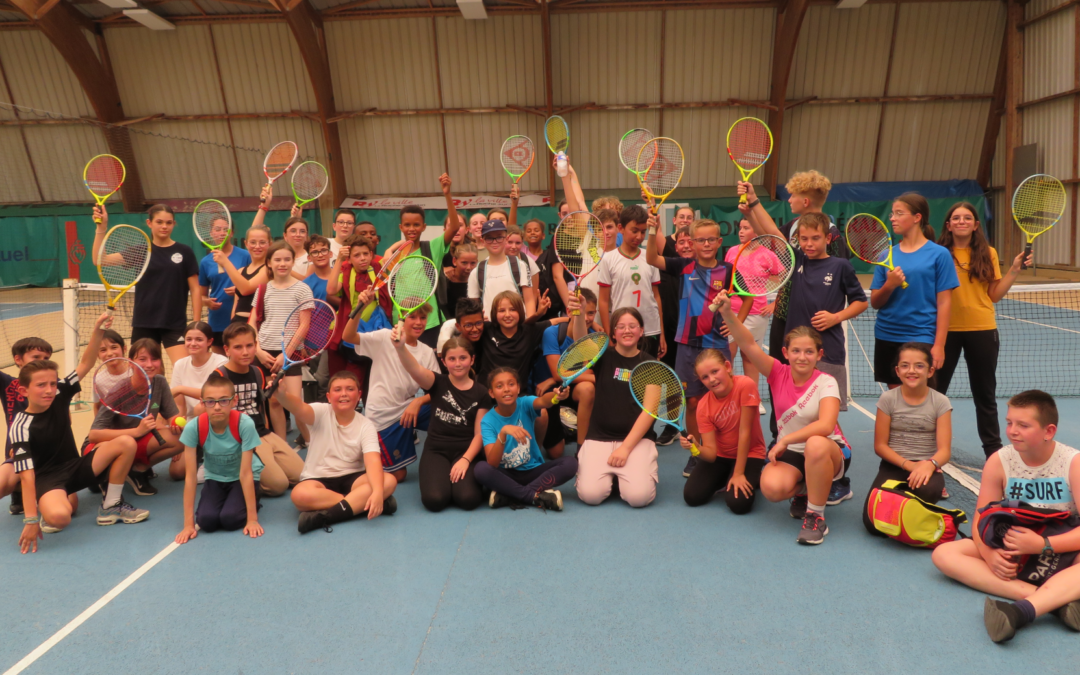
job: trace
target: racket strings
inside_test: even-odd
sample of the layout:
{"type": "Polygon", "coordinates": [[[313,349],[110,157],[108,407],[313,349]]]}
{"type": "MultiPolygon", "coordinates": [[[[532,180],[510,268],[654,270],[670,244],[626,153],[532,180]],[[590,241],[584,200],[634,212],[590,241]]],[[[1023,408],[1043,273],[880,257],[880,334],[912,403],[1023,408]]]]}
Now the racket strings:
{"type": "Polygon", "coordinates": [[[561,152],[565,152],[568,146],[568,129],[565,121],[560,117],[556,116],[548,119],[545,125],[545,138],[552,152],[556,153],[561,152]]]}
{"type": "Polygon", "coordinates": [[[115,288],[127,287],[135,283],[141,276],[150,256],[150,246],[146,235],[133,226],[116,226],[108,232],[101,246],[101,263],[100,271],[103,281],[115,288]],[[105,264],[105,258],[120,255],[121,262],[117,264],[105,264]]]}
{"type": "Polygon", "coordinates": [[[620,142],[619,147],[620,159],[625,168],[632,172],[637,173],[637,168],[636,163],[643,147],[654,138],[653,134],[647,129],[633,129],[624,134],[620,142]]]}
{"type": "Polygon", "coordinates": [[[558,259],[572,275],[579,277],[595,266],[603,255],[602,244],[602,225],[597,217],[587,212],[576,212],[570,214],[559,224],[554,235],[554,243],[558,259]]]}
{"type": "Polygon", "coordinates": [[[560,358],[557,365],[557,377],[566,380],[575,374],[591,366],[595,361],[605,350],[608,344],[608,335],[601,333],[593,333],[573,343],[560,358]]]}
{"type": "Polygon", "coordinates": [[[637,170],[641,177],[642,186],[646,193],[653,197],[663,197],[675,190],[681,179],[684,166],[684,158],[681,148],[674,140],[666,138],[657,138],[648,142],[640,151],[637,161],[637,170]]]}
{"type": "Polygon", "coordinates": [[[728,152],[732,161],[745,170],[756,169],[766,162],[771,155],[772,139],[767,128],[759,119],[743,119],[736,123],[730,131],[728,141],[728,152]]]}
{"type": "Polygon", "coordinates": [[[227,207],[221,202],[214,200],[208,200],[198,205],[193,214],[193,221],[196,234],[201,241],[212,246],[220,244],[228,235],[231,230],[231,218],[227,207]],[[218,227],[218,235],[214,231],[216,223],[218,227]],[[222,222],[225,227],[221,228],[222,222]]]}
{"type": "Polygon", "coordinates": [[[95,373],[93,384],[94,390],[100,403],[118,414],[129,416],[141,415],[146,412],[151,393],[151,381],[143,369],[136,364],[125,359],[109,359],[95,373]],[[108,363],[123,360],[123,370],[118,373],[111,372],[108,363]]]}
{"type": "Polygon", "coordinates": [[[630,385],[633,396],[645,411],[657,419],[673,422],[678,421],[682,414],[685,402],[682,384],[675,373],[667,366],[659,362],[652,361],[640,364],[633,369],[630,378],[630,385]]]}
{"type": "Polygon", "coordinates": [[[846,236],[851,250],[862,260],[873,263],[882,261],[886,253],[892,246],[891,236],[880,221],[870,216],[855,216],[848,223],[846,229],[846,236]]]}
{"type": "Polygon", "coordinates": [[[288,316],[283,333],[286,346],[292,346],[288,360],[295,362],[309,359],[323,350],[329,342],[334,331],[336,314],[332,307],[322,301],[312,300],[302,304],[288,316]],[[304,313],[307,312],[307,328],[298,343],[295,339],[303,328],[304,313]]]}
{"type": "Polygon", "coordinates": [[[274,146],[270,151],[264,161],[264,171],[270,177],[275,179],[281,176],[291,165],[295,161],[298,151],[296,144],[290,141],[284,141],[274,146]]]}
{"type": "Polygon", "coordinates": [[[1017,189],[1013,196],[1012,207],[1013,214],[1019,227],[1028,234],[1038,234],[1046,231],[1056,224],[1064,212],[1066,201],[1066,192],[1061,183],[1051,176],[1035,176],[1024,181],[1017,189]]]}
{"type": "Polygon", "coordinates": [[[292,183],[293,190],[297,198],[302,201],[312,201],[322,195],[328,184],[328,173],[322,165],[316,162],[304,162],[293,172],[292,183]]]}
{"type": "Polygon", "coordinates": [[[738,257],[734,277],[735,285],[744,292],[763,296],[777,291],[786,284],[792,273],[794,266],[794,253],[790,246],[781,239],[773,235],[763,235],[753,239],[745,244],[738,257]]]}
{"type": "Polygon", "coordinates": [[[114,193],[123,183],[125,176],[125,168],[119,159],[111,155],[102,155],[92,160],[86,168],[84,179],[85,185],[90,192],[98,196],[104,196],[114,193]]]}
{"type": "Polygon", "coordinates": [[[532,140],[525,136],[512,136],[504,142],[500,155],[503,168],[510,175],[516,177],[524,175],[532,165],[535,152],[535,148],[532,140]]]}
{"type": "Polygon", "coordinates": [[[396,266],[388,283],[390,294],[398,308],[404,312],[410,311],[426,303],[434,292],[438,281],[438,271],[433,262],[426,258],[417,256],[411,256],[403,260],[396,266]]]}

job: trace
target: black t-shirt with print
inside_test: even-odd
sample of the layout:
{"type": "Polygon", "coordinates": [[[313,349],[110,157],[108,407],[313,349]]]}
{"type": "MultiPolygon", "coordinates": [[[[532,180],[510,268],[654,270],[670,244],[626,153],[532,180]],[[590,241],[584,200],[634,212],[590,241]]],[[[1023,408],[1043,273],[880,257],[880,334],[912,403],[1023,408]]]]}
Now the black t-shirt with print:
{"type": "Polygon", "coordinates": [[[175,330],[182,331],[186,325],[189,287],[188,278],[198,275],[198,261],[192,249],[185,244],[176,243],[167,247],[152,246],[149,264],[145,273],[135,287],[135,297],[132,327],[175,330]]]}
{"type": "MultiPolygon", "coordinates": [[[[610,347],[592,369],[596,380],[595,389],[595,399],[597,403],[594,408],[586,436],[588,440],[621,442],[628,436],[641,411],[631,392],[629,384],[630,373],[637,364],[654,359],[643,351],[633,357],[626,357],[618,353],[615,347],[610,347]]],[[[651,428],[643,437],[652,440],[656,439],[656,433],[651,428]]]]}
{"type": "Polygon", "coordinates": [[[16,473],[33,469],[38,476],[52,474],[62,471],[80,457],[71,426],[69,407],[72,400],[81,389],[77,374],[73,373],[58,381],[58,392],[47,410],[39,413],[31,413],[25,409],[15,414],[8,431],[8,438],[16,473]]]}
{"type": "Polygon", "coordinates": [[[495,406],[485,387],[475,380],[472,388],[467,390],[458,389],[452,385],[449,376],[436,372],[433,386],[427,390],[431,397],[431,418],[424,453],[431,449],[456,455],[464,453],[474,438],[477,413],[481,409],[490,409],[495,406]]]}
{"type": "Polygon", "coordinates": [[[479,367],[479,382],[486,386],[488,375],[497,368],[505,366],[513,368],[518,372],[522,393],[526,393],[530,372],[538,354],[537,350],[542,340],[544,330],[551,325],[550,321],[521,324],[513,337],[507,338],[496,322],[487,321],[480,342],[483,352],[483,360],[479,367]]]}
{"type": "Polygon", "coordinates": [[[265,383],[261,371],[254,365],[249,367],[248,373],[242,374],[235,372],[223,365],[214,371],[225,376],[234,384],[237,400],[236,410],[249,416],[255,424],[258,435],[262,437],[270,433],[267,427],[267,408],[261,390],[265,383]]]}

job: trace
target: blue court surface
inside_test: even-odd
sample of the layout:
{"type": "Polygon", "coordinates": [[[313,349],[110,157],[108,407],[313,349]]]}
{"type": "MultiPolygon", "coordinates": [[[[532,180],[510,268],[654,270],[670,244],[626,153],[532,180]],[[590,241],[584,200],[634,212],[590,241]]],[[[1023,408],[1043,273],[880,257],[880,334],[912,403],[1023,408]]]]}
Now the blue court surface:
{"type": "MultiPolygon", "coordinates": [[[[414,467],[397,493],[399,513],[298,536],[295,511],[287,498],[266,500],[259,516],[267,534],[256,541],[237,533],[202,534],[185,546],[169,547],[181,524],[182,486],[159,477],[160,495],[131,500],[153,512],[145,524],[98,527],[93,523],[97,497],[84,492],[81,510],[69,530],[46,537],[38,554],[21,556],[16,548],[21,519],[0,515],[0,567],[4,572],[5,637],[0,648],[0,669],[11,668],[37,649],[40,656],[20,672],[35,673],[489,673],[906,673],[927,668],[958,674],[1028,672],[1075,674],[1080,656],[1080,636],[1045,616],[1003,646],[989,642],[982,623],[983,595],[947,580],[933,568],[929,553],[866,535],[859,510],[878,463],[872,454],[872,421],[853,408],[840,420],[856,451],[851,472],[857,498],[826,510],[831,533],[821,547],[800,547],[794,542],[800,523],[787,516],[787,505],[759,501],[749,516],[733,516],[719,501],[694,509],[682,502],[684,452],[672,445],[662,449],[658,500],[646,509],[633,510],[618,501],[591,508],[580,503],[566,485],[564,513],[500,510],[425,512],[420,503],[414,467]],[[160,560],[132,582],[130,576],[157,556],[160,560]]],[[[954,437],[959,450],[975,438],[972,403],[957,399],[954,437]]],[[[1064,399],[1060,439],[1075,446],[1080,438],[1080,400],[1064,399]]],[[[858,401],[873,412],[872,398],[858,401]]]]}

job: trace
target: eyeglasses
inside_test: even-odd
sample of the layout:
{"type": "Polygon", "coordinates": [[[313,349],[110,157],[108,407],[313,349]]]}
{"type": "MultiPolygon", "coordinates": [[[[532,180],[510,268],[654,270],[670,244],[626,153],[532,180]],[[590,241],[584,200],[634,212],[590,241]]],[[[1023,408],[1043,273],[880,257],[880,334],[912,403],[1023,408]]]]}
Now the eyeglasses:
{"type": "Polygon", "coordinates": [[[461,327],[467,330],[471,330],[481,328],[483,328],[484,324],[483,320],[478,322],[464,323],[461,327]]]}
{"type": "Polygon", "coordinates": [[[891,217],[899,218],[912,215],[912,214],[904,212],[895,212],[895,211],[890,214],[891,217]]]}
{"type": "Polygon", "coordinates": [[[927,371],[929,367],[928,363],[922,362],[910,363],[902,362],[897,365],[898,370],[905,371],[913,370],[919,372],[927,371]]]}
{"type": "Polygon", "coordinates": [[[329,254],[330,250],[326,248],[318,249],[309,251],[309,257],[320,257],[329,254]]]}
{"type": "Polygon", "coordinates": [[[485,236],[483,238],[486,243],[500,243],[505,241],[507,237],[505,236],[501,236],[493,237],[485,236]]]}
{"type": "Polygon", "coordinates": [[[720,239],[716,237],[702,237],[690,240],[700,245],[711,245],[717,243],[720,239]]]}
{"type": "Polygon", "coordinates": [[[955,222],[974,222],[975,218],[971,216],[963,216],[955,215],[950,218],[950,221],[955,222]]]}
{"type": "Polygon", "coordinates": [[[354,225],[356,224],[351,221],[334,220],[334,224],[339,225],[354,225]]]}
{"type": "Polygon", "coordinates": [[[222,399],[202,399],[202,402],[206,408],[222,407],[223,408],[228,406],[231,402],[233,398],[224,398],[222,399]]]}

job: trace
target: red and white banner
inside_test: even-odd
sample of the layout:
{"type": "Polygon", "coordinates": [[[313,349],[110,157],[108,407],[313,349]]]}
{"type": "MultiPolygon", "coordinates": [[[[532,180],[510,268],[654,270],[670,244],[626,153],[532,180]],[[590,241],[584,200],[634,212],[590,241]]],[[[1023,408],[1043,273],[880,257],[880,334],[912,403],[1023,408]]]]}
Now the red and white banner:
{"type": "MultiPolygon", "coordinates": [[[[341,203],[340,208],[397,210],[407,205],[419,205],[425,209],[442,210],[446,208],[445,198],[440,196],[430,197],[394,197],[361,199],[353,198],[347,198],[341,203]]],[[[454,197],[454,204],[457,209],[472,209],[509,208],[511,204],[509,198],[489,195],[477,195],[465,197],[454,197]]],[[[539,195],[523,195],[519,201],[519,206],[526,207],[547,206],[551,204],[549,196],[539,195]]]]}

